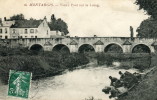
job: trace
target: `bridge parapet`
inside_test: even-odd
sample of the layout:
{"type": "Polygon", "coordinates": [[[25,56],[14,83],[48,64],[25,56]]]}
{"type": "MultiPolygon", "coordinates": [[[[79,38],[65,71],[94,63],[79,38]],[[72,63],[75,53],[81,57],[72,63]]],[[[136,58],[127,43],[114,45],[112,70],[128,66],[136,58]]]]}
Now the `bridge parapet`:
{"type": "Polygon", "coordinates": [[[133,49],[136,45],[143,44],[149,47],[151,52],[155,52],[155,50],[153,46],[152,45],[157,39],[155,38],[137,38],[137,37],[132,40],[128,37],[62,37],[58,38],[33,38],[15,39],[1,39],[0,42],[1,44],[5,43],[5,41],[9,42],[8,45],[10,45],[12,47],[22,46],[23,47],[29,47],[29,48],[34,45],[37,44],[41,45],[44,49],[45,50],[51,51],[56,45],[58,45],[62,44],[66,46],[70,49],[70,52],[78,52],[79,48],[83,45],[86,44],[90,45],[94,48],[96,52],[104,52],[105,49],[108,45],[115,44],[121,47],[123,51],[127,53],[132,52],[133,49]],[[129,44],[124,45],[124,44],[127,40],[128,41],[132,44],[128,45],[129,44]],[[98,41],[104,43],[102,44],[96,44],[98,41]]]}

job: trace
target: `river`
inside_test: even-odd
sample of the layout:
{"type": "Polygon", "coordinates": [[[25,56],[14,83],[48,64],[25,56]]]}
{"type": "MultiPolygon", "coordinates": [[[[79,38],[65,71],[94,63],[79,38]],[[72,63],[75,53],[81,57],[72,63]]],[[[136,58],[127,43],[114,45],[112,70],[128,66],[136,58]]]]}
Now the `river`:
{"type": "MultiPolygon", "coordinates": [[[[30,96],[29,100],[90,100],[90,98],[94,97],[94,100],[113,100],[108,98],[108,95],[104,94],[102,91],[102,89],[110,84],[110,81],[108,77],[111,75],[112,76],[119,78],[118,70],[119,71],[125,72],[127,70],[121,69],[117,69],[110,67],[102,66],[90,65],[89,67],[72,71],[66,71],[64,74],[52,77],[49,77],[31,82],[30,96]]],[[[1,83],[0,92],[0,100],[23,100],[21,99],[9,97],[7,95],[7,85],[2,85],[1,83]]],[[[131,69],[127,71],[134,72],[135,72],[135,70],[131,69]]]]}

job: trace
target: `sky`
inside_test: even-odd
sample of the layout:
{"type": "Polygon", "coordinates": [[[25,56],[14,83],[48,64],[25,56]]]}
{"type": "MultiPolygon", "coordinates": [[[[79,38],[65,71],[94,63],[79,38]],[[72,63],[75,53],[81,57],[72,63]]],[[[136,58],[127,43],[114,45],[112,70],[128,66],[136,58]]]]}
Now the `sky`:
{"type": "Polygon", "coordinates": [[[130,26],[133,26],[135,34],[136,36],[136,30],[140,24],[143,20],[148,18],[149,16],[145,14],[145,12],[141,10],[138,10],[138,6],[134,4],[135,0],[0,0],[0,18],[9,17],[16,14],[23,13],[25,17],[25,18],[30,19],[28,18],[43,19],[45,15],[46,16],[48,21],[49,21],[52,14],[55,14],[56,18],[60,18],[64,20],[67,24],[68,25],[69,35],[72,36],[87,37],[95,35],[102,37],[126,37],[130,36],[130,26]],[[45,4],[48,6],[43,6],[40,4],[45,4]]]}

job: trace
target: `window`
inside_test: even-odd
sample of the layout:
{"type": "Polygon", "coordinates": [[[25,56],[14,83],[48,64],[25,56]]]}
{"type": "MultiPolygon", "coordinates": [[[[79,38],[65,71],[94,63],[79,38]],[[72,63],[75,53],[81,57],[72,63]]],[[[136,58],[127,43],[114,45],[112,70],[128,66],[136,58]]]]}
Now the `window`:
{"type": "Polygon", "coordinates": [[[0,33],[2,33],[2,29],[0,29],[0,33]]]}
{"type": "Polygon", "coordinates": [[[25,29],[25,33],[28,33],[27,30],[28,29],[25,29]]]}
{"type": "Polygon", "coordinates": [[[5,39],[8,39],[8,36],[5,36],[5,39]]]}
{"type": "Polygon", "coordinates": [[[5,33],[7,33],[7,28],[5,28],[5,33]]]}
{"type": "Polygon", "coordinates": [[[27,36],[24,37],[27,38],[27,36]]]}
{"type": "Polygon", "coordinates": [[[30,33],[34,33],[34,29],[30,29],[30,33]]]}
{"type": "Polygon", "coordinates": [[[22,36],[18,36],[19,39],[24,38],[22,36]]]}
{"type": "Polygon", "coordinates": [[[37,36],[34,37],[37,38],[37,36]]]}
{"type": "Polygon", "coordinates": [[[48,29],[47,31],[47,36],[48,34],[48,29]]]}
{"type": "Polygon", "coordinates": [[[2,39],[2,36],[0,34],[0,39],[2,39]]]}
{"type": "Polygon", "coordinates": [[[13,29],[13,33],[16,33],[16,31],[17,30],[13,29]]]}
{"type": "Polygon", "coordinates": [[[34,38],[34,36],[31,36],[31,38],[34,38]]]}

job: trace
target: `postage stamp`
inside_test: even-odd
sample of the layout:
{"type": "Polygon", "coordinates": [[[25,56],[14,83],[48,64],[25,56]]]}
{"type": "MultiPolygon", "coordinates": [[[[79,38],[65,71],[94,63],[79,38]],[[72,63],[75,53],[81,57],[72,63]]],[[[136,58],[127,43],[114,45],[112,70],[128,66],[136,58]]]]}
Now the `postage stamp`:
{"type": "Polygon", "coordinates": [[[24,98],[28,98],[29,94],[30,85],[32,74],[29,72],[24,72],[20,71],[10,70],[9,76],[9,80],[8,87],[9,85],[8,90],[8,96],[11,96],[24,98]]]}

